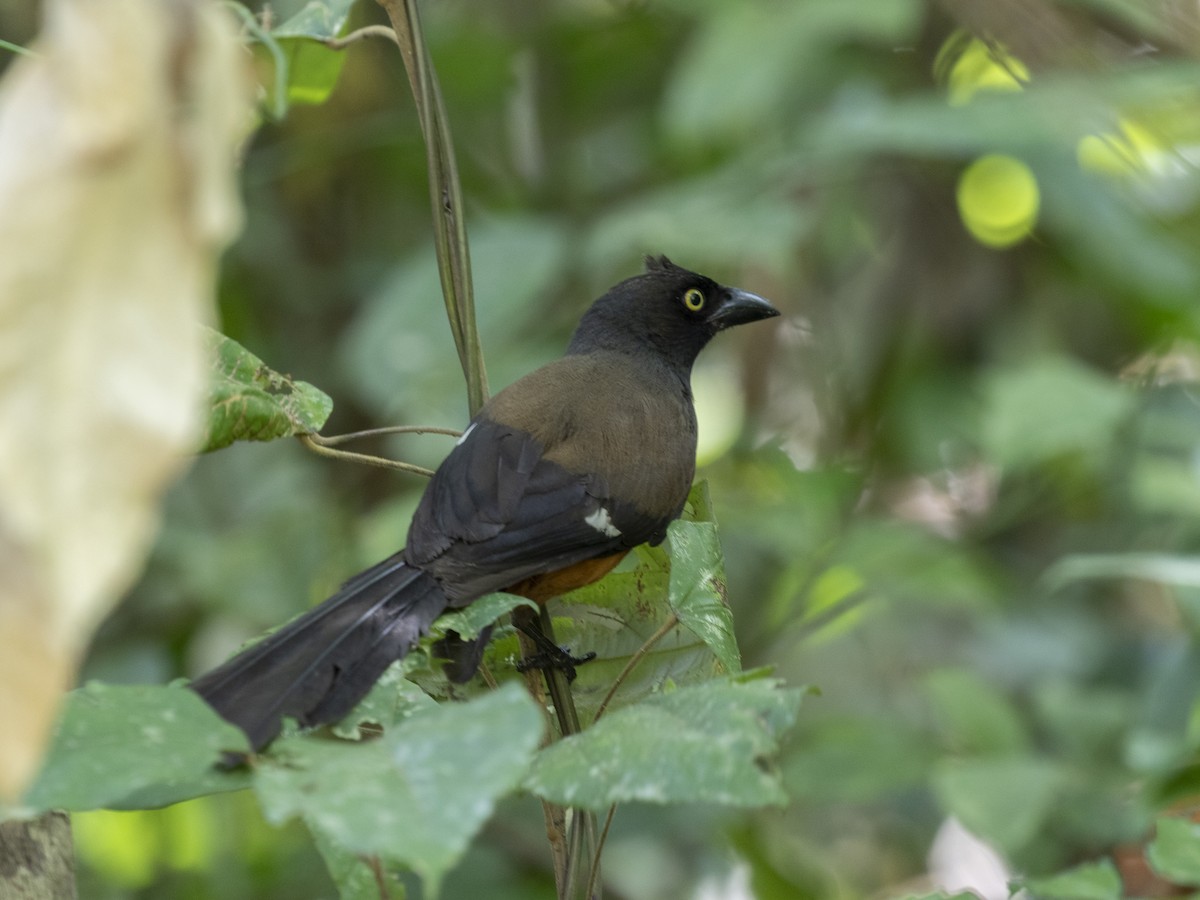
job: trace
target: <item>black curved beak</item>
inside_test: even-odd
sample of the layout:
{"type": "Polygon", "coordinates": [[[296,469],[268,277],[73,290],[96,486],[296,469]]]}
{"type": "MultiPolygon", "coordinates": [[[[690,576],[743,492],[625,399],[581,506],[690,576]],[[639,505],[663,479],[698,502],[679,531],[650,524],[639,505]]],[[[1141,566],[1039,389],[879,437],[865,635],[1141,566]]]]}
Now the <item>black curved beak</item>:
{"type": "Polygon", "coordinates": [[[734,288],[729,288],[721,302],[714,311],[710,320],[719,331],[730,327],[780,315],[778,310],[762,297],[749,292],[734,288]]]}

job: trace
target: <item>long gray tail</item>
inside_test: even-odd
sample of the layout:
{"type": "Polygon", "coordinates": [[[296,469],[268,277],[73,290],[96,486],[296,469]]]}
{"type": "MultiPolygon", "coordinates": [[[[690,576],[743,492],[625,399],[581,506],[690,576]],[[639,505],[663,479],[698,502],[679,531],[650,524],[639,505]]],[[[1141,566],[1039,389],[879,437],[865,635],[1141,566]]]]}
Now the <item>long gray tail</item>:
{"type": "Polygon", "coordinates": [[[346,582],[339,592],[220,666],[193,681],[191,685],[223,718],[245,730],[255,750],[261,749],[279,733],[284,716],[295,718],[304,727],[333,723],[344,717],[366,694],[390,664],[404,656],[448,605],[444,592],[432,576],[405,563],[400,552],[346,582]]]}

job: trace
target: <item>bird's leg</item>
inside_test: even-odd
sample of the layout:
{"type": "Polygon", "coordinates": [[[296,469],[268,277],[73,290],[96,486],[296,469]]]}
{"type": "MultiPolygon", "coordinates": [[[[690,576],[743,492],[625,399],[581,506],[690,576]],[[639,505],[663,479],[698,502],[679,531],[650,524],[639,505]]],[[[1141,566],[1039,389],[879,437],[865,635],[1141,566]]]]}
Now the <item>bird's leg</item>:
{"type": "Polygon", "coordinates": [[[561,647],[547,637],[536,619],[529,619],[524,621],[514,621],[515,626],[524,634],[532,640],[538,649],[537,653],[519,661],[516,665],[518,671],[557,669],[563,672],[568,682],[572,682],[576,677],[576,667],[596,658],[596,652],[589,652],[580,657],[571,656],[568,648],[561,647]]]}

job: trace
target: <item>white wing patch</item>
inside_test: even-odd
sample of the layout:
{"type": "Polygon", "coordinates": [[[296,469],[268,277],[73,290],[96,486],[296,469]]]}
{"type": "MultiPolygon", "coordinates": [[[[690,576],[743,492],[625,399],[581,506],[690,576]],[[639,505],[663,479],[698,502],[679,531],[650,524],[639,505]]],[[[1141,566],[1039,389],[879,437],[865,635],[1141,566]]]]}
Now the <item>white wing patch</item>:
{"type": "Polygon", "coordinates": [[[611,517],[607,509],[600,507],[595,511],[584,519],[584,522],[608,537],[617,537],[621,535],[621,531],[613,525],[611,517]]]}
{"type": "Polygon", "coordinates": [[[455,442],[455,447],[463,444],[471,433],[476,428],[476,423],[471,423],[468,427],[455,442]]]}

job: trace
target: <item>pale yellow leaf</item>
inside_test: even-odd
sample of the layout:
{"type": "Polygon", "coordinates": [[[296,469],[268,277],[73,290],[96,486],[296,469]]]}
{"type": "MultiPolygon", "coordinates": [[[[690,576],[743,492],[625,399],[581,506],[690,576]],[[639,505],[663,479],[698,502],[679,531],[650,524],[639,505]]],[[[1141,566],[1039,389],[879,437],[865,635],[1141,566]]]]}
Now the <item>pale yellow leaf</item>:
{"type": "Polygon", "coordinates": [[[198,435],[206,375],[203,336],[196,323],[211,320],[217,258],[241,222],[235,182],[238,146],[247,133],[252,109],[247,63],[226,10],[203,0],[46,0],[37,56],[16,60],[0,87],[0,439],[0,801],[17,798],[38,764],[60,693],[73,682],[76,665],[94,629],[138,573],[157,524],[159,495],[188,459],[198,435]]]}

